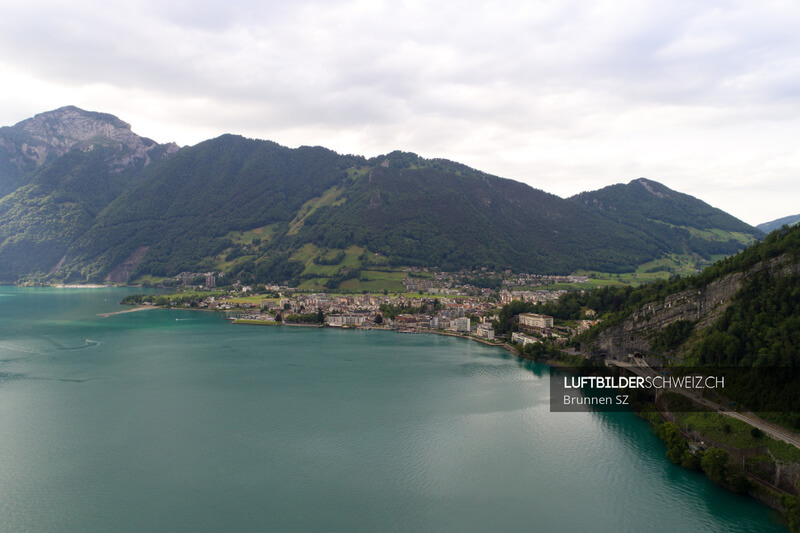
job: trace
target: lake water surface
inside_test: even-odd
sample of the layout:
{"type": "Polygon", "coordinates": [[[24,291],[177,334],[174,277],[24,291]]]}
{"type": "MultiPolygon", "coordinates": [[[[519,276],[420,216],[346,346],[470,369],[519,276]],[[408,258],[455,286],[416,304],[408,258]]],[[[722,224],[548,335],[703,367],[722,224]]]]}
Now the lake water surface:
{"type": "Polygon", "coordinates": [[[100,318],[98,314],[122,309],[117,303],[130,289],[31,289],[0,287],[0,530],[5,531],[548,531],[785,531],[769,509],[748,498],[729,493],[700,475],[670,464],[664,448],[645,422],[630,413],[549,413],[547,367],[514,358],[501,349],[450,337],[325,329],[231,325],[215,312],[152,310],[100,318]]]}

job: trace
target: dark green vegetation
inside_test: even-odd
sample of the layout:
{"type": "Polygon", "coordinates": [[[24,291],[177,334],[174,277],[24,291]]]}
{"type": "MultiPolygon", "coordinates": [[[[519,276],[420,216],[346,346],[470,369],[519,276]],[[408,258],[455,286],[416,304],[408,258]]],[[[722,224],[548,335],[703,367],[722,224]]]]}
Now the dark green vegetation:
{"type": "Polygon", "coordinates": [[[580,193],[570,199],[599,214],[604,218],[625,224],[651,242],[667,251],[697,254],[705,259],[713,255],[734,253],[741,249],[743,244],[753,243],[752,227],[696,198],[672,190],[657,182],[641,178],[624,185],[616,184],[596,191],[580,193]]]}
{"type": "MultiPolygon", "coordinates": [[[[800,310],[800,276],[792,272],[792,266],[800,262],[800,226],[773,231],[761,242],[708,268],[698,275],[654,283],[640,288],[611,288],[597,294],[605,296],[603,303],[607,304],[610,294],[614,295],[611,311],[615,312],[599,330],[627,319],[644,303],[654,302],[685,290],[703,288],[729,274],[745,273],[742,284],[721,316],[709,327],[700,332],[694,331],[691,336],[694,340],[687,362],[705,364],[799,366],[798,349],[800,345],[798,314],[800,310]],[[776,266],[770,268],[764,263],[775,260],[776,266]]],[[[685,342],[674,343],[675,338],[689,339],[687,324],[675,323],[675,332],[666,329],[661,333],[668,337],[666,349],[674,349],[685,342]]],[[[583,297],[587,303],[593,295],[583,297]]],[[[596,310],[607,311],[607,305],[596,310]]]]}
{"type": "MultiPolygon", "coordinates": [[[[782,265],[800,261],[800,225],[771,233],[759,243],[714,264],[696,275],[657,281],[637,288],[629,286],[608,286],[582,293],[567,293],[556,303],[534,304],[512,303],[509,312],[513,315],[523,312],[541,312],[567,321],[581,318],[582,310],[591,309],[603,318],[603,322],[592,330],[587,338],[591,340],[599,333],[628,319],[645,304],[664,300],[669,296],[691,289],[701,289],[729,274],[748,273],[763,261],[776,260],[782,265]]],[[[798,296],[800,292],[800,277],[795,274],[776,275],[770,270],[760,270],[747,276],[732,305],[707,333],[717,333],[735,336],[745,343],[734,350],[721,350],[715,358],[722,364],[754,364],[756,357],[772,357],[757,364],[797,365],[796,355],[800,340],[797,336],[798,296]]],[[[680,347],[694,330],[687,323],[679,321],[661,331],[657,340],[663,352],[680,347]]],[[[701,363],[702,350],[696,349],[691,363],[701,363]]]]}
{"type": "Polygon", "coordinates": [[[283,317],[284,321],[288,323],[303,324],[315,324],[320,325],[324,324],[324,315],[320,309],[316,312],[301,314],[289,314],[283,317]]]}
{"type": "MultiPolygon", "coordinates": [[[[641,302],[643,297],[655,299],[661,284],[655,283],[644,286],[636,292],[632,286],[608,286],[586,292],[570,292],[562,296],[557,302],[533,303],[514,301],[503,306],[500,311],[494,327],[497,334],[501,334],[511,331],[517,331],[516,318],[520,313],[532,312],[548,315],[562,321],[572,321],[584,318],[585,310],[590,309],[603,318],[603,326],[612,322],[616,323],[636,306],[633,301],[641,302]]],[[[601,329],[595,328],[589,332],[594,334],[601,329]]]]}
{"type": "Polygon", "coordinates": [[[788,225],[790,226],[798,224],[800,221],[800,214],[796,215],[792,215],[768,222],[763,223],[758,225],[757,228],[766,233],[768,233],[774,230],[779,228],[784,225],[788,225]]]}
{"type": "Polygon", "coordinates": [[[655,335],[653,337],[651,346],[654,351],[661,353],[673,351],[686,341],[691,335],[695,325],[692,321],[686,320],[680,320],[670,324],[665,327],[655,335]]]}
{"type": "Polygon", "coordinates": [[[433,299],[422,301],[419,306],[415,306],[404,304],[397,305],[383,304],[380,305],[380,310],[382,317],[393,319],[401,314],[434,313],[441,309],[441,303],[438,299],[433,299]]]}
{"type": "MultiPolygon", "coordinates": [[[[650,405],[640,406],[639,414],[652,424],[656,433],[667,446],[666,456],[673,462],[691,470],[702,470],[711,480],[735,493],[749,493],[781,510],[791,531],[800,531],[800,507],[798,503],[797,488],[785,484],[776,491],[773,484],[778,478],[777,474],[781,466],[800,462],[800,450],[790,444],[767,437],[758,429],[738,420],[710,411],[683,412],[673,413],[676,422],[664,421],[661,415],[650,405]],[[685,432],[699,433],[705,441],[716,444],[705,449],[692,448],[684,436],[685,432]],[[757,450],[743,458],[735,457],[725,448],[737,450],[757,450]]],[[[675,396],[675,401],[686,402],[686,398],[675,396]]]]}
{"type": "MultiPolygon", "coordinates": [[[[796,391],[800,389],[800,276],[800,225],[773,231],[760,243],[716,264],[695,276],[654,283],[640,288],[609,288],[583,295],[566,295],[553,309],[555,316],[564,315],[574,316],[579,306],[589,307],[604,315],[605,321],[578,339],[590,348],[603,333],[625,322],[636,324],[635,312],[645,303],[658,302],[678,293],[699,294],[714,282],[738,279],[733,292],[710,321],[678,320],[648,335],[652,353],[669,353],[670,359],[681,364],[755,369],[747,372],[729,372],[725,395],[753,411],[770,413],[766,417],[796,430],[800,428],[800,414],[784,407],[795,404],[796,391]]],[[[639,320],[648,320],[649,316],[638,314],[639,320]]]]}
{"type": "Polygon", "coordinates": [[[712,363],[726,365],[769,366],[800,366],[798,351],[800,344],[800,275],[795,274],[777,277],[767,271],[760,271],[749,276],[736,296],[733,303],[707,331],[692,353],[700,364],[712,363]]]}
{"type": "Polygon", "coordinates": [[[682,435],[678,426],[671,422],[664,422],[656,425],[656,433],[667,445],[667,456],[672,462],[693,470],[702,470],[710,479],[736,493],[746,493],[748,481],[741,468],[725,449],[715,447],[711,447],[703,451],[691,452],[686,440],[682,435]]]}
{"type": "MultiPolygon", "coordinates": [[[[402,266],[434,266],[446,270],[482,268],[566,274],[579,269],[610,272],[633,272],[638,266],[671,253],[703,257],[734,252],[762,233],[695,199],[643,179],[566,200],[517,182],[492,176],[456,163],[399,152],[373,158],[338,154],[320,147],[286,148],[274,143],[227,135],[182,149],[140,138],[116,117],[64,108],[0,130],[0,280],[122,282],[157,279],[184,272],[224,271],[246,283],[287,282],[312,288],[374,288],[379,271],[402,266]],[[56,131],[65,138],[51,145],[56,131]]],[[[477,281],[494,288],[498,281],[488,277],[477,281]]]]}
{"type": "Polygon", "coordinates": [[[225,296],[224,292],[208,291],[199,292],[191,291],[189,292],[163,295],[155,294],[144,295],[142,294],[132,294],[124,297],[120,303],[124,305],[141,305],[146,303],[158,306],[170,306],[177,307],[187,303],[191,307],[196,308],[204,298],[225,296]]]}

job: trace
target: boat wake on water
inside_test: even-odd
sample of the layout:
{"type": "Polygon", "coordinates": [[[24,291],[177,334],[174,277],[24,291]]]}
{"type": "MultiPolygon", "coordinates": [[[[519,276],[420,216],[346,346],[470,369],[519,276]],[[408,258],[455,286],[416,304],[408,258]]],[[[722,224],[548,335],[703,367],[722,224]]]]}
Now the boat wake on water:
{"type": "Polygon", "coordinates": [[[102,342],[93,340],[86,338],[84,343],[78,346],[66,346],[51,339],[46,339],[49,344],[54,346],[51,348],[37,349],[24,346],[13,345],[5,343],[0,343],[0,350],[7,350],[22,353],[36,355],[47,355],[53,353],[53,348],[58,351],[73,351],[89,349],[99,346],[102,342]]]}
{"type": "Polygon", "coordinates": [[[65,351],[73,351],[86,349],[95,347],[101,344],[100,342],[89,339],[85,339],[84,345],[76,347],[61,347],[58,349],[65,351]]]}
{"type": "Polygon", "coordinates": [[[40,351],[23,347],[7,345],[8,344],[0,344],[0,349],[5,349],[18,352],[33,354],[41,355],[47,353],[40,351]]]}

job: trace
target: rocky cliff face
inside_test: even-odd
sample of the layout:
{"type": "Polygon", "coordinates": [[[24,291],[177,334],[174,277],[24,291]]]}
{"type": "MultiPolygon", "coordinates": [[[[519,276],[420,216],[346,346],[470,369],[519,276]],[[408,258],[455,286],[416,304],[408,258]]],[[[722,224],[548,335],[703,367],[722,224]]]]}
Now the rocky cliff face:
{"type": "Polygon", "coordinates": [[[788,257],[784,255],[758,264],[748,272],[736,272],[723,277],[702,288],[688,290],[671,295],[661,301],[653,302],[643,305],[625,322],[602,332],[591,347],[585,349],[586,355],[600,354],[606,357],[621,360],[635,354],[645,355],[652,364],[661,363],[651,354],[651,341],[654,335],[670,324],[682,320],[695,322],[695,331],[711,325],[720,317],[730,304],[732,299],[740,289],[744,278],[754,272],[768,268],[773,275],[780,276],[800,273],[800,264],[788,262],[788,257]]]}
{"type": "Polygon", "coordinates": [[[137,164],[148,164],[152,158],[162,158],[174,153],[180,148],[174,143],[161,145],[150,139],[141,137],[131,131],[131,126],[112,115],[85,111],[73,106],[69,106],[36,115],[13,126],[0,128],[0,145],[8,155],[10,162],[20,170],[30,170],[73,149],[89,151],[99,146],[110,146],[118,150],[113,162],[115,170],[120,171],[137,164]]]}

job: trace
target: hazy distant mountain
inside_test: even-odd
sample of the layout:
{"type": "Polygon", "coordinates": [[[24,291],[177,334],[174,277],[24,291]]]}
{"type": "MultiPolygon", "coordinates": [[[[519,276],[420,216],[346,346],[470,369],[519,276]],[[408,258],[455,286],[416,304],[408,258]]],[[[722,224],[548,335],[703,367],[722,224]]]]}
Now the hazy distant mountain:
{"type": "Polygon", "coordinates": [[[785,225],[792,226],[800,222],[800,214],[796,215],[792,215],[768,222],[763,223],[758,225],[757,228],[766,233],[768,233],[785,225]]]}
{"type": "Polygon", "coordinates": [[[761,232],[702,202],[643,179],[565,200],[515,181],[494,177],[451,161],[423,159],[413,154],[397,152],[371,159],[341,155],[320,147],[285,148],[275,143],[227,135],[182,149],[135,136],[128,125],[113,116],[66,107],[0,130],[0,278],[10,282],[23,277],[123,281],[143,275],[169,276],[183,271],[228,270],[249,281],[284,280],[302,277],[307,264],[341,249],[362,250],[344,270],[351,272],[367,265],[437,266],[447,270],[482,267],[565,274],[579,268],[622,272],[666,253],[692,252],[705,256],[735,252],[761,232]]]}

